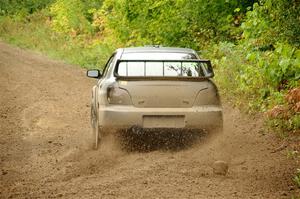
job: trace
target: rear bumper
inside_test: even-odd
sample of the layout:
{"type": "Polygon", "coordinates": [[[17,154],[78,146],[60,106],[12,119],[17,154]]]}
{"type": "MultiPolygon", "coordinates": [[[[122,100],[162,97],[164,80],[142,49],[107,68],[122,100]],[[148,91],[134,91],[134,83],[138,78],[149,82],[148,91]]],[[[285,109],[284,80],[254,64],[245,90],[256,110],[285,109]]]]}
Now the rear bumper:
{"type": "Polygon", "coordinates": [[[139,108],[131,106],[107,106],[105,107],[100,107],[99,114],[99,125],[106,129],[123,129],[130,128],[133,126],[138,126],[142,128],[173,128],[202,129],[206,130],[222,128],[223,124],[222,107],[220,106],[206,106],[187,108],[139,108]]]}

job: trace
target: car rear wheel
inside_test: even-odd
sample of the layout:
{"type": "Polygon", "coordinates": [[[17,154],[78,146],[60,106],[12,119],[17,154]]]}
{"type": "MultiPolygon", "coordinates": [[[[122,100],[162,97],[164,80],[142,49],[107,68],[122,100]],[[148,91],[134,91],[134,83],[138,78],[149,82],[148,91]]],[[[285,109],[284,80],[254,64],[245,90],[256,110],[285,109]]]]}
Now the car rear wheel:
{"type": "Polygon", "coordinates": [[[91,112],[91,119],[92,131],[90,136],[90,140],[89,140],[91,148],[95,150],[97,150],[101,140],[101,127],[99,127],[99,125],[98,118],[96,113],[93,109],[92,107],[91,112]]]}

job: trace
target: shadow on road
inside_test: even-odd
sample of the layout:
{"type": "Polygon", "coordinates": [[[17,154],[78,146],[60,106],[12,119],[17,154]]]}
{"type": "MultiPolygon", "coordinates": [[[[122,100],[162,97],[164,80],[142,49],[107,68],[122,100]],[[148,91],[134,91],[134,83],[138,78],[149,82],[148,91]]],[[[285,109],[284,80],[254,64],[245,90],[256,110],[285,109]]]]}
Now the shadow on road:
{"type": "Polygon", "coordinates": [[[148,152],[156,150],[160,150],[177,151],[181,150],[186,149],[199,142],[205,138],[207,133],[203,131],[195,130],[164,129],[163,130],[159,129],[160,130],[154,129],[143,129],[135,127],[130,129],[118,132],[117,134],[119,139],[120,145],[122,149],[128,152],[148,152]]]}

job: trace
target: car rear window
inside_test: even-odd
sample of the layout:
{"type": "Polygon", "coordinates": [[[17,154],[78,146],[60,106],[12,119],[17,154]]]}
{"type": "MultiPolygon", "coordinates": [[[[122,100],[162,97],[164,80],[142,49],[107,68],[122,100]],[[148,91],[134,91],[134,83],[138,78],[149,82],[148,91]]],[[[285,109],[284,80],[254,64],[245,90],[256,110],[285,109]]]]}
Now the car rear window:
{"type": "Polygon", "coordinates": [[[129,60],[119,62],[117,73],[120,76],[137,76],[142,77],[140,76],[148,77],[146,76],[155,77],[195,77],[204,76],[204,72],[203,70],[204,64],[199,62],[171,61],[154,61],[149,60],[145,61],[134,60],[136,61],[129,60]]]}
{"type": "Polygon", "coordinates": [[[209,60],[118,60],[115,71],[115,76],[118,77],[204,77],[208,78],[213,77],[213,70],[209,60]]]}
{"type": "Polygon", "coordinates": [[[122,59],[119,63],[116,71],[118,76],[137,77],[195,77],[204,76],[205,72],[204,71],[205,63],[201,63],[196,61],[191,61],[198,59],[194,54],[184,53],[169,53],[155,52],[153,53],[126,53],[122,55],[122,59]]]}

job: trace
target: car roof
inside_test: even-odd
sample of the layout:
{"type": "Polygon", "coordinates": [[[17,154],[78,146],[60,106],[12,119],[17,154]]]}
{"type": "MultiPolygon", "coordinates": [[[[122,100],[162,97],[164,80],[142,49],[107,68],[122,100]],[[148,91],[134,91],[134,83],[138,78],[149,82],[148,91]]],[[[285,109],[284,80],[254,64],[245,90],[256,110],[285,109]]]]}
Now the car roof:
{"type": "Polygon", "coordinates": [[[191,53],[195,54],[197,53],[193,50],[188,48],[168,47],[152,46],[148,47],[137,47],[123,48],[123,53],[139,53],[154,52],[171,53],[191,53]]]}

